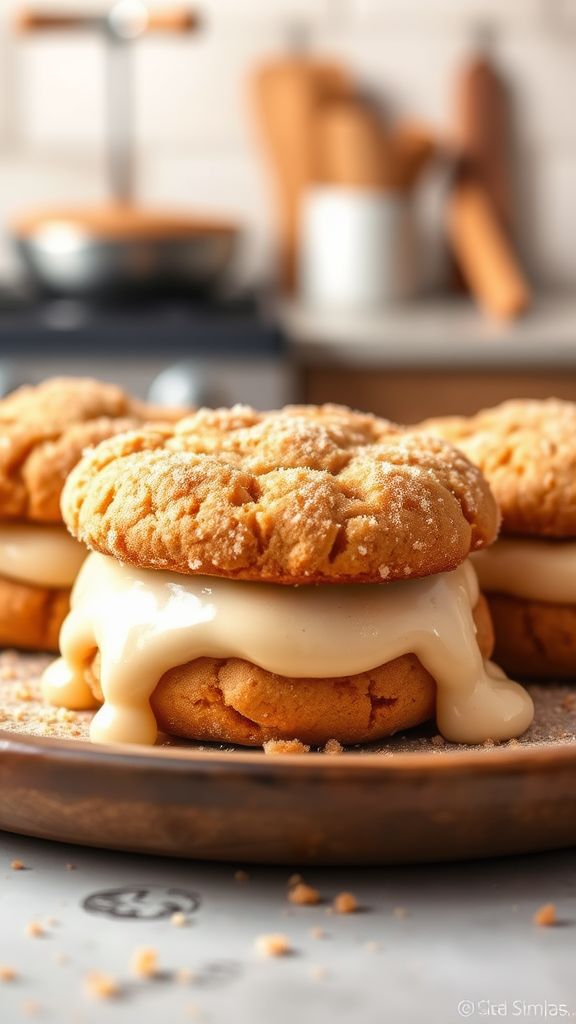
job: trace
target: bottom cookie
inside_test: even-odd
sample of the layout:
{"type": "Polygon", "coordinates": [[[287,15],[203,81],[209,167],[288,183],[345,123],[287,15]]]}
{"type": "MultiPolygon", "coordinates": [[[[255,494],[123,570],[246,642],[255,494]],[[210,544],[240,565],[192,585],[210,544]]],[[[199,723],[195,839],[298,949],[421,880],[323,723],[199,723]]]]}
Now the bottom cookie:
{"type": "Polygon", "coordinates": [[[57,651],[60,627],[69,609],[70,589],[59,590],[37,587],[17,582],[0,576],[0,647],[13,647],[28,650],[57,651]]]}
{"type": "MultiPolygon", "coordinates": [[[[382,738],[423,723],[434,716],[436,692],[435,681],[414,655],[405,655],[369,672],[341,679],[291,679],[275,675],[239,659],[200,658],[165,673],[153,694],[151,704],[160,729],[169,734],[195,740],[257,746],[270,739],[298,739],[307,744],[320,745],[334,738],[345,744],[363,743],[382,738]]],[[[481,597],[474,611],[480,649],[488,657],[493,648],[493,633],[486,601],[481,597]]],[[[97,680],[99,662],[95,659],[90,683],[100,700],[101,694],[97,680]]]]}
{"type": "Polygon", "coordinates": [[[495,635],[495,659],[508,674],[533,679],[563,679],[576,678],[576,606],[539,602],[501,594],[488,594],[488,599],[492,615],[495,635]]]}

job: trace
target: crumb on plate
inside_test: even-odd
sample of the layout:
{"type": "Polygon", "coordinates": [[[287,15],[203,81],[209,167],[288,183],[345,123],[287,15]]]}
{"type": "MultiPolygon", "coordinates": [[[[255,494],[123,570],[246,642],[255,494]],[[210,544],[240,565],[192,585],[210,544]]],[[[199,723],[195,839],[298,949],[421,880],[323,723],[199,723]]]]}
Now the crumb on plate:
{"type": "Polygon", "coordinates": [[[288,754],[295,755],[307,753],[310,751],[310,747],[297,739],[290,740],[272,739],[264,742],[263,747],[265,754],[270,755],[288,754]]]}

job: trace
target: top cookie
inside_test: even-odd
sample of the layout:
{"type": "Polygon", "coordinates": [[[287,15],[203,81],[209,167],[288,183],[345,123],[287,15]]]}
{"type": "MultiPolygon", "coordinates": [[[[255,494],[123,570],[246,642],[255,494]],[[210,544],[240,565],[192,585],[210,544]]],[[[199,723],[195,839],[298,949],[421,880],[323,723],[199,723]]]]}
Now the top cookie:
{"type": "Polygon", "coordinates": [[[150,419],[173,418],[170,412],[162,411],[131,398],[118,387],[90,379],[54,378],[34,387],[22,387],[0,401],[0,519],[15,519],[39,522],[61,522],[60,495],[66,477],[86,447],[97,443],[113,434],[132,429],[150,419]]]}
{"type": "Polygon", "coordinates": [[[70,530],[89,547],[140,567],[280,583],[365,582],[405,579],[453,569],[474,549],[492,542],[498,529],[498,511],[486,482],[464,456],[437,438],[424,438],[382,420],[337,406],[288,407],[279,412],[261,413],[245,407],[214,411],[202,410],[169,428],[140,430],[108,440],[86,455],[67,481],[61,508],[70,530]]]}
{"type": "Polygon", "coordinates": [[[458,446],[482,471],[488,480],[501,510],[503,532],[510,534],[535,535],[560,538],[576,536],[576,404],[555,399],[508,401],[492,409],[483,410],[471,418],[451,417],[427,421],[419,425],[419,430],[439,435],[458,446]]]}

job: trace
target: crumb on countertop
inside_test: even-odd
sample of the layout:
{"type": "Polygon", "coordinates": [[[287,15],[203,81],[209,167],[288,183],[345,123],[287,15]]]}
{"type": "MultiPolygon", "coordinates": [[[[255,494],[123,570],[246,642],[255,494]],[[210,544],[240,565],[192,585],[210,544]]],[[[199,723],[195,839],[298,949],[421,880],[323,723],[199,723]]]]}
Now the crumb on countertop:
{"type": "Polygon", "coordinates": [[[557,916],[556,905],[552,903],[548,903],[541,906],[535,913],[533,917],[533,923],[540,927],[549,927],[555,925],[557,922],[557,916]]]}
{"type": "Polygon", "coordinates": [[[310,747],[297,739],[287,740],[278,739],[278,740],[273,739],[264,742],[263,747],[265,754],[270,755],[288,754],[295,755],[307,753],[310,751],[310,747]]]}
{"type": "Polygon", "coordinates": [[[45,929],[41,922],[36,920],[32,920],[26,925],[25,932],[28,937],[38,938],[43,937],[46,933],[45,929]]]}
{"type": "Polygon", "coordinates": [[[149,978],[156,975],[158,968],[158,955],[157,950],[153,947],[138,947],[132,954],[130,962],[131,973],[141,978],[149,978]]]}
{"type": "Polygon", "coordinates": [[[258,953],[263,956],[268,957],[279,957],[288,955],[293,951],[289,940],[286,935],[279,933],[273,933],[271,934],[264,934],[257,937],[255,941],[255,946],[258,953]]]}
{"type": "Polygon", "coordinates": [[[406,908],[401,906],[398,906],[393,909],[393,916],[398,920],[405,920],[409,916],[409,912],[406,908]]]}
{"type": "Polygon", "coordinates": [[[115,978],[102,972],[94,971],[87,975],[84,982],[84,986],[87,993],[91,998],[103,1000],[111,999],[117,997],[120,993],[120,986],[115,978]]]}
{"type": "Polygon", "coordinates": [[[16,970],[12,967],[8,965],[0,964],[0,982],[9,982],[13,981],[17,978],[17,974],[16,970]]]}
{"type": "Polygon", "coordinates": [[[321,897],[319,891],[303,882],[299,882],[290,889],[288,895],[288,899],[292,904],[299,905],[316,905],[321,902],[321,897]]]}
{"type": "Polygon", "coordinates": [[[170,918],[170,922],[172,926],[180,928],[185,926],[188,922],[188,917],[181,911],[177,911],[172,914],[170,918]]]}
{"type": "Polygon", "coordinates": [[[325,966],[321,965],[313,965],[308,969],[309,976],[315,980],[319,981],[324,979],[329,976],[329,971],[325,966]]]}
{"type": "Polygon", "coordinates": [[[25,870],[25,865],[21,860],[17,859],[13,859],[10,864],[11,869],[15,871],[25,870]]]}
{"type": "Polygon", "coordinates": [[[358,909],[358,903],[356,898],[351,892],[340,892],[335,898],[333,902],[333,908],[337,914],[347,914],[356,912],[358,909]]]}

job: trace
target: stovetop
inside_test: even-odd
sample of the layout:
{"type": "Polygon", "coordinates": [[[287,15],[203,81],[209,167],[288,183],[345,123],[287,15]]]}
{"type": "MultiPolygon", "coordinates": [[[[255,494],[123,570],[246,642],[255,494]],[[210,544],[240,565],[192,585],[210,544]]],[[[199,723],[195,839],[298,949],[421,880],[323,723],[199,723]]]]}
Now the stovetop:
{"type": "Polygon", "coordinates": [[[223,294],[166,292],[104,300],[69,299],[40,294],[26,289],[0,285],[0,356],[46,353],[48,348],[53,355],[79,354],[96,350],[101,354],[128,355],[179,355],[208,353],[212,355],[281,355],[285,348],[283,335],[270,313],[265,296],[251,291],[223,294]]]}

